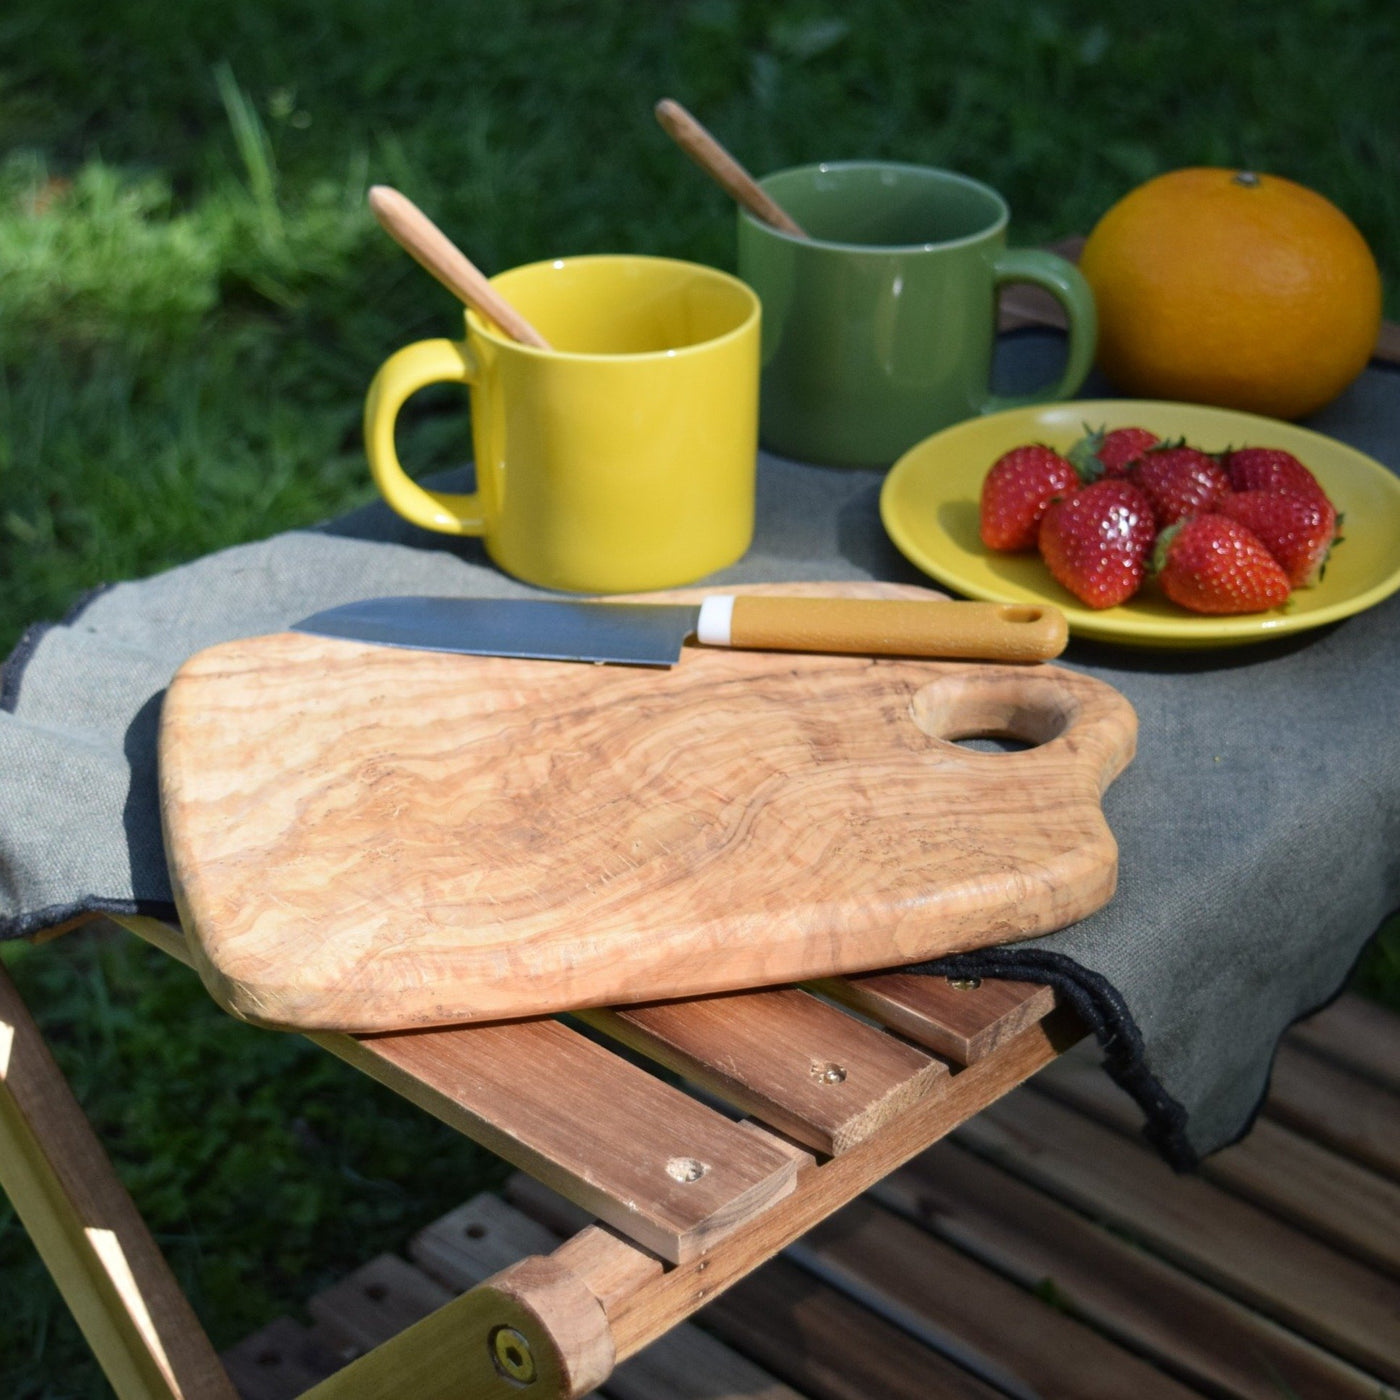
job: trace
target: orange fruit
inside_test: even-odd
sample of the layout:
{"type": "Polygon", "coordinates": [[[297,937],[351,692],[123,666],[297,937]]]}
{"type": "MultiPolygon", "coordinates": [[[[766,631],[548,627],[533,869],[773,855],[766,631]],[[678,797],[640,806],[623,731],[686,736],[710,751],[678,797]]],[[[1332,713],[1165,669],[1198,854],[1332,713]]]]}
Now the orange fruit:
{"type": "Polygon", "coordinates": [[[1381,317],[1381,282],[1375,259],[1359,231],[1335,205],[1312,190],[1280,177],[1210,168],[1187,168],[1159,176],[1134,189],[1101,217],[1086,243],[1079,265],[1095,293],[1099,317],[1098,365],[1114,386],[1127,395],[1206,403],[1288,419],[1304,416],[1336,397],[1362,370],[1376,343],[1381,317]]]}

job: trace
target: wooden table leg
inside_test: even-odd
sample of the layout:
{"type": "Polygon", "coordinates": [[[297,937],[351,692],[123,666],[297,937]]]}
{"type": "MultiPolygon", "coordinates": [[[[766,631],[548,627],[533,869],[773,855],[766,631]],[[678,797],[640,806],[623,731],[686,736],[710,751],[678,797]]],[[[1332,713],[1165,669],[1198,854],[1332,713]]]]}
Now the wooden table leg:
{"type": "Polygon", "coordinates": [[[236,1393],[187,1300],[106,1155],[6,971],[0,965],[0,1181],[120,1400],[237,1400],[236,1393]]]}
{"type": "Polygon", "coordinates": [[[569,1400],[588,1393],[611,1373],[615,1359],[612,1332],[599,1298],[554,1256],[532,1256],[480,1284],[304,1393],[300,1400],[505,1400],[569,1400]]]}

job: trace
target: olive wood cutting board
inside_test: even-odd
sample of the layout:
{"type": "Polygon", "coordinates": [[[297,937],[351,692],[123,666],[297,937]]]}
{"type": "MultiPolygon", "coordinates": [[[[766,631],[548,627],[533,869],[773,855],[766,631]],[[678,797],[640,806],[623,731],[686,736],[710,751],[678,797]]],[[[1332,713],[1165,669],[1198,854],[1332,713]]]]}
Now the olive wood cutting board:
{"type": "MultiPolygon", "coordinates": [[[[196,964],[214,998],[239,1018],[276,1027],[374,1032],[700,994],[891,966],[1058,929],[1104,904],[1115,888],[1117,847],[1101,813],[1100,794],[1133,756],[1137,720],[1127,700],[1101,681],[1062,668],[689,648],[671,670],[418,652],[289,632],[214,646],[184,664],[164,699],[159,750],[162,812],[172,884],[196,964]],[[979,734],[1014,735],[1032,746],[1011,753],[973,750],[950,741],[979,734]]],[[[763,591],[937,597],[920,588],[852,584],[767,586],[763,591]]],[[[656,599],[699,599],[697,589],[656,599]]]]}

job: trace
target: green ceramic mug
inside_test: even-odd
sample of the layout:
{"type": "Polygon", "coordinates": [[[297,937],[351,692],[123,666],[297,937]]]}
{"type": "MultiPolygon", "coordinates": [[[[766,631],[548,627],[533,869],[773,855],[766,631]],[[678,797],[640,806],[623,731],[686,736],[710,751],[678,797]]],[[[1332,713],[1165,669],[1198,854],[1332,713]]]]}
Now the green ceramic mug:
{"type": "Polygon", "coordinates": [[[1095,352],[1096,320],[1092,291],[1074,265],[1046,251],[1007,249],[1008,205],[993,188],[953,172],[897,163],[843,162],[788,169],[759,181],[809,236],[792,237],[740,211],[738,251],[739,275],[757,291],[763,306],[760,436],[765,446],[783,455],[827,465],[887,466],[915,443],[952,423],[1001,409],[1071,397],[1086,377],[1095,352]],[[1061,379],[1038,393],[1013,397],[991,394],[989,384],[996,329],[998,287],[1013,282],[1030,282],[1051,292],[1065,307],[1069,329],[1068,357],[1061,379]]]}

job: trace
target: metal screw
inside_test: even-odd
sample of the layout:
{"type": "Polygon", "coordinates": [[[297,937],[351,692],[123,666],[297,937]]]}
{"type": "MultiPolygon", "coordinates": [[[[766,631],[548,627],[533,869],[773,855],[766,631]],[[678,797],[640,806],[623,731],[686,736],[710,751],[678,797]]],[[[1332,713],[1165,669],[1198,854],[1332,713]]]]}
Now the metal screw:
{"type": "Polygon", "coordinates": [[[977,990],[981,985],[981,977],[967,977],[955,978],[951,977],[947,979],[949,985],[952,989],[960,991],[970,991],[977,990]]]}
{"type": "Polygon", "coordinates": [[[1233,182],[1246,187],[1257,187],[1260,183],[1260,178],[1256,173],[1248,171],[1240,171],[1233,178],[1233,182]]]}
{"type": "Polygon", "coordinates": [[[693,1158],[675,1158],[668,1161],[665,1171],[675,1181],[686,1184],[699,1180],[710,1169],[706,1164],[693,1158]]]}
{"type": "Polygon", "coordinates": [[[494,1365],[500,1374],[515,1381],[528,1384],[536,1379],[537,1371],[528,1339],[515,1328],[503,1325],[496,1328],[490,1335],[489,1341],[494,1365]]]}
{"type": "Polygon", "coordinates": [[[842,1066],[835,1063],[813,1063],[811,1073],[821,1083],[836,1084],[844,1082],[847,1077],[847,1070],[842,1066]]]}

